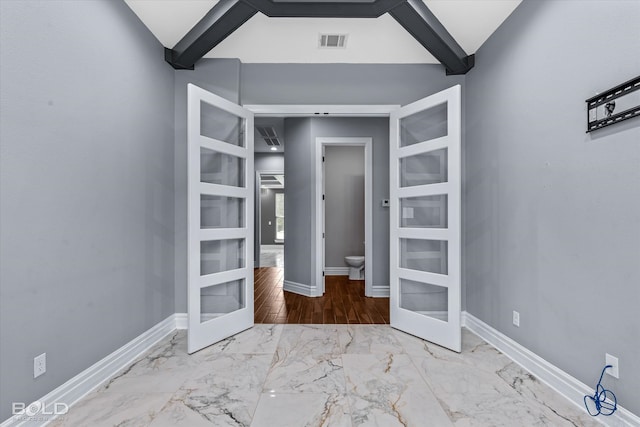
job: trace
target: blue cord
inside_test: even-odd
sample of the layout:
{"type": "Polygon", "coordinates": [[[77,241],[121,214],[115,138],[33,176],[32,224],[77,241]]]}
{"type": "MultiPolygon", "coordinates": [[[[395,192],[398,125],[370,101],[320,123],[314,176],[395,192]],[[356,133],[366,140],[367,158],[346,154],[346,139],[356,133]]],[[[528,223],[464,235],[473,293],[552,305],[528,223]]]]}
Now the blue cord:
{"type": "Polygon", "coordinates": [[[603,369],[600,378],[598,382],[593,396],[585,395],[584,400],[585,406],[588,412],[592,416],[602,415],[607,416],[611,415],[617,410],[617,400],[615,394],[611,391],[604,388],[601,384],[606,369],[612,367],[612,365],[606,365],[603,369]],[[592,406],[595,406],[595,410],[593,413],[588,403],[588,400],[594,401],[592,406]]]}

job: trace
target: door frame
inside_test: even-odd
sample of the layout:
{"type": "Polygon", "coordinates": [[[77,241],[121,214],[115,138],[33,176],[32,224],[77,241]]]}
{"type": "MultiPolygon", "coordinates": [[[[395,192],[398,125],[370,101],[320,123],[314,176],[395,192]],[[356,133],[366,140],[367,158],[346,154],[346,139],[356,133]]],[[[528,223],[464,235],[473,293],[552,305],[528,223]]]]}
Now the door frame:
{"type": "Polygon", "coordinates": [[[256,177],[255,180],[255,197],[254,204],[255,208],[254,227],[254,268],[260,268],[260,248],[262,240],[261,239],[261,218],[262,214],[261,207],[261,175],[284,175],[284,170],[255,170],[256,177]]]}
{"type": "Polygon", "coordinates": [[[316,279],[315,296],[322,296],[325,291],[325,278],[324,273],[325,267],[325,240],[322,235],[325,227],[325,205],[322,198],[325,184],[323,158],[324,146],[364,147],[365,191],[365,216],[365,296],[373,296],[372,266],[373,238],[372,216],[373,170],[373,141],[372,137],[315,137],[315,198],[316,202],[315,215],[316,231],[315,235],[316,245],[315,275],[316,279]]]}
{"type": "MultiPolygon", "coordinates": [[[[385,117],[390,120],[391,112],[398,109],[402,106],[398,104],[352,104],[348,105],[328,104],[243,104],[242,107],[247,109],[253,113],[255,117],[385,117]]],[[[324,284],[321,279],[322,265],[322,260],[318,261],[317,253],[313,260],[312,273],[312,278],[316,280],[316,283],[309,283],[312,293],[305,296],[321,296],[322,293],[318,294],[318,289],[324,284]],[[320,269],[320,281],[318,281],[317,269],[320,269]]],[[[372,296],[379,297],[387,297],[386,292],[375,292],[372,281],[370,281],[372,296]]],[[[312,233],[312,247],[317,248],[318,242],[317,233],[312,233]]],[[[317,211],[317,198],[314,197],[313,212],[317,211]]],[[[365,275],[366,273],[366,259],[365,261],[365,275]]]]}

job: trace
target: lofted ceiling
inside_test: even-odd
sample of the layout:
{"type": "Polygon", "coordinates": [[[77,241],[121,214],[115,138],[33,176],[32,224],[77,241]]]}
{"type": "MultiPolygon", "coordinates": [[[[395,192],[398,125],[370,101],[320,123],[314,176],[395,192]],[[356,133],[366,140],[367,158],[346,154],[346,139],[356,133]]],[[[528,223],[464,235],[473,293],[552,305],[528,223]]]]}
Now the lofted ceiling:
{"type": "MultiPolygon", "coordinates": [[[[374,18],[270,18],[259,12],[207,54],[204,58],[238,58],[245,63],[439,63],[436,59],[395,20],[387,14],[374,18]],[[318,47],[319,35],[328,33],[348,34],[346,47],[330,49],[318,47]]],[[[514,10],[522,0],[424,0],[424,2],[469,56],[474,53],[514,10]]],[[[218,0],[124,0],[162,44],[168,48],[173,48],[186,33],[216,4],[218,0]]]]}

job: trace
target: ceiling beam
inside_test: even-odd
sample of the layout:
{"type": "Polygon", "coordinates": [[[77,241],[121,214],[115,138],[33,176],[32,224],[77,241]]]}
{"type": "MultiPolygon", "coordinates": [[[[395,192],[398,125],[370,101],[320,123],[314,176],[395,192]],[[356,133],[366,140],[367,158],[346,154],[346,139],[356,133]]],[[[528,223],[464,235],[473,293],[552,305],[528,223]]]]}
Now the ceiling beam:
{"type": "Polygon", "coordinates": [[[368,2],[356,1],[287,1],[262,0],[243,0],[253,6],[266,16],[271,17],[321,18],[376,18],[387,12],[394,7],[402,3],[407,0],[372,0],[368,2]]]}
{"type": "Polygon", "coordinates": [[[425,4],[420,0],[407,0],[390,10],[389,14],[402,26],[439,61],[443,64],[448,75],[465,74],[474,66],[474,55],[467,54],[425,4]]]}
{"type": "Polygon", "coordinates": [[[171,49],[165,48],[165,60],[171,64],[175,69],[193,69],[196,62],[258,12],[259,11],[242,0],[220,0],[176,45],[171,49]]]}
{"type": "Polygon", "coordinates": [[[300,1],[248,0],[221,0],[171,49],[165,49],[165,60],[177,69],[193,69],[195,63],[258,12],[270,17],[323,18],[376,18],[387,12],[436,58],[444,65],[448,74],[466,74],[474,65],[474,55],[468,56],[437,18],[421,0],[372,0],[368,2],[358,1],[320,1],[304,0],[300,1]]]}

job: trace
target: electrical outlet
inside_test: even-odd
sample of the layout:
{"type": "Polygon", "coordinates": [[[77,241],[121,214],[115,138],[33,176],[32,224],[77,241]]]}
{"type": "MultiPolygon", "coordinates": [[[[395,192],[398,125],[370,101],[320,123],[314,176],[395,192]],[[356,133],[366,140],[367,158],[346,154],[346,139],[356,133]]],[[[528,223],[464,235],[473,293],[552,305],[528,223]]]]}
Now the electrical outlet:
{"type": "Polygon", "coordinates": [[[42,353],[42,354],[34,358],[34,378],[38,377],[46,372],[46,353],[42,353]]]}
{"type": "Polygon", "coordinates": [[[618,358],[613,356],[609,354],[605,354],[605,364],[607,365],[611,365],[612,367],[607,369],[605,372],[609,375],[615,378],[619,378],[619,365],[618,358]]]}
{"type": "Polygon", "coordinates": [[[519,312],[514,310],[513,313],[513,325],[517,327],[521,326],[520,325],[520,316],[519,312]]]}

